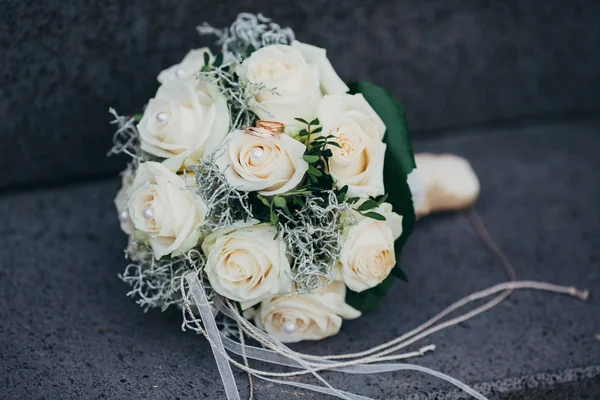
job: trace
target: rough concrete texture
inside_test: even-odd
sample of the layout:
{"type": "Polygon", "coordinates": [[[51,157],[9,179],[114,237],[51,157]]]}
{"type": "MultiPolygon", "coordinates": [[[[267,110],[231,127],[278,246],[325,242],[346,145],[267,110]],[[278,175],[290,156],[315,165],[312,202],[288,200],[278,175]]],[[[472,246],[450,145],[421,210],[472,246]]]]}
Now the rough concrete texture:
{"type": "MultiPolygon", "coordinates": [[[[593,290],[587,303],[559,295],[530,291],[517,292],[494,310],[422,341],[438,345],[435,352],[411,362],[443,371],[475,387],[491,399],[600,399],[600,301],[599,170],[600,124],[587,123],[529,127],[491,132],[457,132],[452,138],[416,142],[416,151],[445,151],[461,154],[470,159],[482,182],[482,193],[476,207],[494,238],[511,259],[520,278],[554,282],[593,290]]],[[[2,399],[225,399],[209,346],[203,338],[181,331],[179,312],[144,312],[124,295],[128,289],[116,276],[124,268],[123,249],[126,238],[120,233],[112,201],[118,183],[113,180],[7,195],[0,198],[0,379],[2,399]]],[[[355,321],[345,321],[340,334],[322,342],[297,344],[296,349],[317,354],[356,351],[386,341],[414,327],[460,297],[504,280],[502,268],[482,245],[463,214],[447,214],[420,220],[402,258],[411,283],[398,283],[379,308],[355,321]]],[[[334,373],[323,374],[335,387],[380,399],[459,399],[468,397],[441,381],[420,374],[399,372],[372,376],[345,376],[334,373]]],[[[257,381],[257,399],[315,399],[324,397],[257,381]]],[[[244,374],[236,372],[241,390],[246,393],[244,374]]]]}

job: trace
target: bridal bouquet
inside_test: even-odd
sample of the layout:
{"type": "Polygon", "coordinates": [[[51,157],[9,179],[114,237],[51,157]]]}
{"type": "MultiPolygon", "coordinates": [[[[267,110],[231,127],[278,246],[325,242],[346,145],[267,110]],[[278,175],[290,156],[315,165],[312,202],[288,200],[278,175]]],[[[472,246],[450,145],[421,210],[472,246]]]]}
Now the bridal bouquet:
{"type": "Polygon", "coordinates": [[[324,49],[295,40],[293,32],[260,15],[241,14],[231,26],[220,31],[204,24],[199,33],[217,35],[216,47],[191,50],[181,62],[158,73],[159,88],[140,114],[121,116],[111,109],[117,129],[111,154],[124,153],[132,157],[115,200],[122,229],[130,236],[126,252],[129,263],[120,277],[132,287],[129,293],[144,309],[179,307],[183,314],[183,327],[200,333],[209,341],[229,400],[240,399],[231,364],[247,372],[252,399],[252,377],[348,399],[369,399],[334,388],[317,373],[322,370],[366,374],[405,370],[417,370],[448,381],[480,400],[486,398],[458,380],[423,366],[388,362],[419,356],[436,348],[432,344],[404,354],[398,351],[441,330],[456,325],[494,307],[516,289],[539,289],[587,299],[587,291],[535,281],[517,281],[511,265],[491,240],[480,221],[474,217],[476,230],[506,268],[510,280],[463,298],[408,333],[358,353],[321,356],[295,352],[283,343],[322,339],[338,333],[344,319],[356,318],[378,302],[397,278],[407,280],[398,263],[403,246],[411,232],[416,217],[440,210],[453,210],[470,206],[479,194],[479,183],[468,162],[455,156],[413,155],[402,107],[388,92],[370,83],[345,83],[337,74],[324,49]],[[493,300],[450,320],[448,315],[471,303],[494,295],[493,300]],[[325,385],[319,386],[280,378],[311,375],[325,385]],[[249,365],[249,358],[277,366],[277,371],[256,369],[249,365]],[[262,346],[246,344],[246,336],[262,346]]]}
{"type": "Polygon", "coordinates": [[[264,331],[284,342],[321,339],[338,333],[343,319],[356,318],[375,304],[396,277],[406,279],[398,264],[401,247],[410,233],[415,217],[407,179],[415,165],[401,106],[385,90],[368,83],[345,83],[337,74],[324,49],[295,40],[290,28],[283,29],[262,16],[242,14],[231,27],[221,31],[205,26],[198,29],[203,33],[217,34],[217,50],[203,48],[191,50],[181,62],[158,73],[159,88],[141,113],[128,118],[115,115],[118,126],[113,153],[128,153],[132,158],[115,201],[122,228],[130,237],[126,255],[131,261],[121,278],[133,286],[131,292],[145,308],[183,304],[179,281],[183,273],[192,269],[203,282],[208,299],[218,296],[238,304],[243,313],[264,331]]]}

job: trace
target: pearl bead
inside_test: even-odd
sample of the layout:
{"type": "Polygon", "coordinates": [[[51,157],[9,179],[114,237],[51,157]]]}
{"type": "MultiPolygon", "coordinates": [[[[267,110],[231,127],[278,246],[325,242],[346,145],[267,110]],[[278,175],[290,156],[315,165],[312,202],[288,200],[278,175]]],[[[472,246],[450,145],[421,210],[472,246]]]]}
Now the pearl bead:
{"type": "Polygon", "coordinates": [[[185,69],[181,67],[177,67],[175,71],[175,75],[176,77],[180,77],[185,73],[185,69]]]}
{"type": "Polygon", "coordinates": [[[128,211],[125,210],[118,213],[118,217],[119,221],[123,223],[128,221],[129,219],[129,215],[128,211]]]}
{"type": "Polygon", "coordinates": [[[152,220],[154,217],[154,210],[152,207],[148,207],[144,209],[142,213],[143,217],[147,220],[152,220]]]}
{"type": "Polygon", "coordinates": [[[283,324],[283,331],[288,334],[293,334],[296,330],[296,326],[294,322],[289,321],[285,321],[283,324]]]}
{"type": "Polygon", "coordinates": [[[164,123],[165,122],[169,119],[169,115],[166,112],[162,111],[156,114],[156,121],[160,123],[164,123]]]}
{"type": "Polygon", "coordinates": [[[262,158],[264,154],[264,150],[260,148],[255,148],[251,151],[250,156],[253,161],[258,161],[262,158]]]}

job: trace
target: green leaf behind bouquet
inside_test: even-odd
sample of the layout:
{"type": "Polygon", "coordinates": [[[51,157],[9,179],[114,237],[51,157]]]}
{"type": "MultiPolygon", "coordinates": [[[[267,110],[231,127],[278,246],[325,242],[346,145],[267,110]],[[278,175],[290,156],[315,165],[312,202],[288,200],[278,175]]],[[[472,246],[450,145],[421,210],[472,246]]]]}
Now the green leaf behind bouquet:
{"type": "Polygon", "coordinates": [[[348,290],[347,300],[349,304],[362,311],[375,308],[379,300],[391,287],[395,278],[407,281],[407,277],[400,267],[399,263],[402,249],[412,231],[415,220],[415,214],[410,190],[406,180],[407,176],[415,167],[414,155],[408,131],[403,107],[391,94],[376,85],[366,82],[355,82],[348,85],[352,94],[361,93],[383,121],[386,127],[384,141],[387,145],[384,164],[384,183],[388,196],[387,201],[392,205],[395,212],[403,216],[403,232],[401,236],[395,243],[395,250],[397,263],[392,272],[385,281],[376,287],[359,293],[348,290]]]}

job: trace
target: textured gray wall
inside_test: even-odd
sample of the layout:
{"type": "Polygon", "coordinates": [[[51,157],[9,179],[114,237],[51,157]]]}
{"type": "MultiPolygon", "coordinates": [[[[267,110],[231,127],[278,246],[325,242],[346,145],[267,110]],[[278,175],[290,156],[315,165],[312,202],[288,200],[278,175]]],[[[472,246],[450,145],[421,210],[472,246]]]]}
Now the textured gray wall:
{"type": "Polygon", "coordinates": [[[416,138],[449,127],[526,117],[596,113],[600,108],[600,1],[478,1],[440,0],[432,1],[306,0],[294,5],[290,1],[144,0],[87,2],[80,0],[50,0],[44,1],[0,0],[0,189],[70,181],[114,174],[123,166],[123,159],[104,159],[112,139],[107,110],[110,104],[123,112],[138,111],[157,88],[156,72],[180,59],[190,47],[203,44],[194,27],[206,19],[216,26],[229,24],[239,11],[260,11],[295,30],[299,39],[327,47],[334,66],[346,80],[371,80],[390,89],[406,106],[409,122],[416,138]]]}

